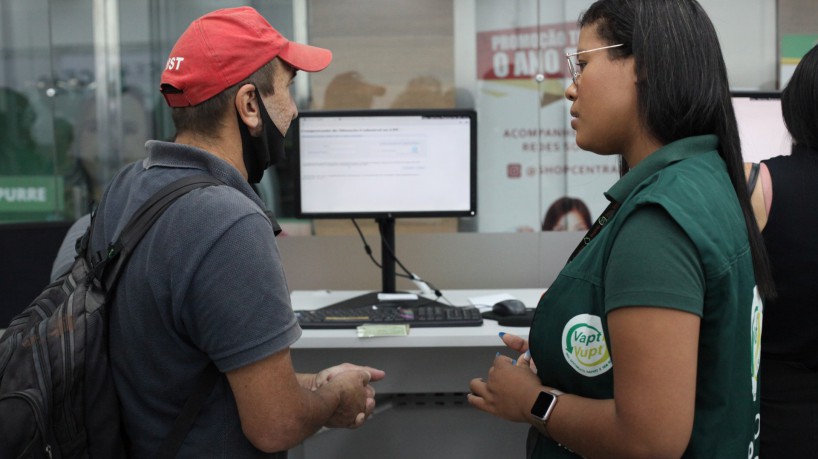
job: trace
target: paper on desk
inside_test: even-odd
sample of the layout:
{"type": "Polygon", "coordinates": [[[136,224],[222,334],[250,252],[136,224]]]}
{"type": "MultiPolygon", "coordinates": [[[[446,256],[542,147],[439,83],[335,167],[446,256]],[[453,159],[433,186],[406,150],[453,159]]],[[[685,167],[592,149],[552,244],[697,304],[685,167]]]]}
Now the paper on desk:
{"type": "Polygon", "coordinates": [[[377,297],[379,301],[398,301],[417,300],[419,295],[412,293],[378,293],[377,297]]]}
{"type": "Polygon", "coordinates": [[[357,337],[362,338],[382,337],[391,336],[407,336],[411,327],[407,324],[364,324],[357,327],[357,337]]]}
{"type": "Polygon", "coordinates": [[[518,299],[515,297],[507,293],[499,293],[501,294],[496,294],[472,297],[468,298],[469,303],[478,308],[482,312],[490,311],[493,305],[500,301],[510,299],[518,299]]]}

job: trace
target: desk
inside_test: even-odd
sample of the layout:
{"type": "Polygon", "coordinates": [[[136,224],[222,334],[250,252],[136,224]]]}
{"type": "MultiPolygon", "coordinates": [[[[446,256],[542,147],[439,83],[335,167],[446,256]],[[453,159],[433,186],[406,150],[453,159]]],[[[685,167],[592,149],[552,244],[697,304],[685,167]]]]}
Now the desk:
{"type": "MultiPolygon", "coordinates": [[[[499,326],[495,321],[486,320],[481,327],[413,328],[406,337],[358,338],[354,329],[326,330],[304,330],[301,338],[291,349],[294,366],[298,372],[315,372],[338,363],[349,362],[372,366],[386,371],[386,378],[374,384],[378,394],[378,404],[374,416],[358,430],[325,429],[292,450],[289,455],[290,459],[381,459],[488,459],[525,457],[525,441],[529,425],[509,423],[481,412],[468,405],[465,394],[469,392],[468,384],[472,378],[484,376],[497,352],[516,357],[500,341],[498,334],[501,330],[528,338],[528,328],[499,326]]],[[[524,302],[528,307],[534,307],[545,289],[511,289],[507,290],[450,290],[444,292],[444,297],[456,305],[468,305],[468,298],[507,292],[524,302]]],[[[294,291],[291,296],[294,309],[315,309],[364,293],[359,291],[294,291]]]]}
{"type": "MultiPolygon", "coordinates": [[[[358,430],[334,429],[322,431],[291,452],[290,458],[370,458],[409,459],[504,458],[524,457],[528,424],[516,424],[494,418],[469,406],[465,398],[471,378],[484,376],[497,352],[516,357],[500,341],[498,334],[503,331],[527,337],[529,328],[499,326],[495,321],[486,320],[481,327],[415,328],[406,337],[358,338],[355,329],[325,330],[304,330],[302,337],[292,348],[292,359],[298,372],[314,372],[339,363],[348,362],[376,367],[386,371],[386,378],[374,384],[379,400],[375,415],[358,430]]],[[[508,293],[524,302],[528,307],[534,307],[545,289],[512,289],[508,290],[444,290],[444,298],[456,305],[468,305],[468,298],[501,293],[508,293]]],[[[294,309],[315,309],[364,293],[356,291],[294,291],[291,296],[294,309]]]]}

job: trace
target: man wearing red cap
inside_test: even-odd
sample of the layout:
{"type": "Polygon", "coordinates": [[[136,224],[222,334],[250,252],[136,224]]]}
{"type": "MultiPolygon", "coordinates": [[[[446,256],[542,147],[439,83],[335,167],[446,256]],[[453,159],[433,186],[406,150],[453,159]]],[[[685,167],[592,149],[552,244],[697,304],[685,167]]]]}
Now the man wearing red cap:
{"type": "Polygon", "coordinates": [[[156,191],[180,177],[207,173],[225,184],[195,190],[182,197],[163,214],[134,251],[116,289],[110,315],[110,349],[114,380],[121,400],[125,430],[132,444],[131,457],[154,457],[200,377],[213,365],[222,373],[181,446],[178,457],[286,457],[286,451],[323,427],[359,427],[374,409],[374,391],[369,383],[385,377],[381,370],[344,363],[315,374],[296,374],[288,350],[302,334],[289,300],[289,292],[273,234],[277,226],[249,184],[259,181],[265,169],[283,154],[284,135],[298,112],[288,88],[297,71],[321,71],[333,58],[328,50],[290,42],[251,7],[218,10],[194,21],[174,45],[162,76],[161,91],[171,108],[177,134],[174,142],[148,141],[148,158],[123,169],[113,180],[98,210],[91,247],[95,252],[106,248],[133,212],[156,191]]]}

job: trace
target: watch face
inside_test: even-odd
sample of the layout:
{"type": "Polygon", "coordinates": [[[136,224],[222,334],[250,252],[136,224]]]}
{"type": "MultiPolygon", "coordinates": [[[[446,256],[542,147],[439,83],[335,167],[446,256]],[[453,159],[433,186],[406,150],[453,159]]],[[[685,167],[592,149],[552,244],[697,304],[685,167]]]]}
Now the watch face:
{"type": "Polygon", "coordinates": [[[554,405],[557,397],[553,394],[548,392],[542,391],[535,402],[531,409],[531,414],[536,417],[546,421],[554,405]]]}

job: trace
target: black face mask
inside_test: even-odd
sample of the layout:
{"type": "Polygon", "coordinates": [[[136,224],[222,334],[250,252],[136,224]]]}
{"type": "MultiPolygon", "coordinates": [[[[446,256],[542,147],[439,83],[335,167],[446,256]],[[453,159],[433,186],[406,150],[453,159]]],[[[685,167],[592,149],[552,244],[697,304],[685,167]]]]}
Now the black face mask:
{"type": "Polygon", "coordinates": [[[262,120],[262,131],[260,137],[255,137],[250,134],[249,129],[237,112],[238,121],[242,144],[243,158],[248,175],[248,183],[258,183],[261,179],[265,170],[272,165],[277,164],[280,159],[284,157],[284,137],[271,119],[261,98],[260,93],[256,89],[256,96],[262,120]]]}

